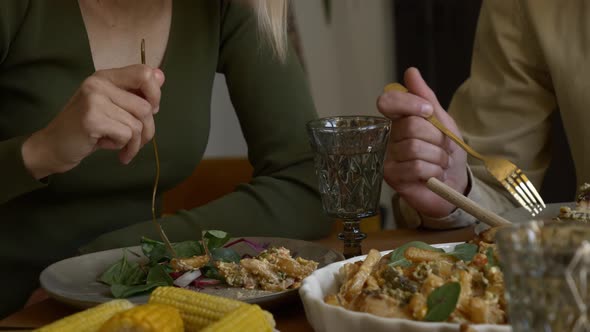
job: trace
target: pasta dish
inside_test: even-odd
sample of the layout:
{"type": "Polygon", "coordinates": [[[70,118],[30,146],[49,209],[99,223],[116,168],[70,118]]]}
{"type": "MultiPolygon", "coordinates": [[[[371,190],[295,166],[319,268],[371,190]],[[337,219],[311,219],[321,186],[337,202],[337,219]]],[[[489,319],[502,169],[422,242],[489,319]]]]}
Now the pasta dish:
{"type": "Polygon", "coordinates": [[[445,252],[421,242],[413,242],[403,246],[382,257],[378,250],[371,250],[364,261],[346,264],[340,269],[341,285],[338,293],[329,295],[325,299],[326,303],[343,307],[350,310],[370,313],[378,316],[400,318],[422,321],[443,321],[461,323],[474,323],[501,324],[506,323],[506,303],[504,297],[504,286],[503,275],[496,263],[497,259],[496,246],[492,240],[497,229],[489,229],[470,242],[456,246],[453,252],[445,252]]]}

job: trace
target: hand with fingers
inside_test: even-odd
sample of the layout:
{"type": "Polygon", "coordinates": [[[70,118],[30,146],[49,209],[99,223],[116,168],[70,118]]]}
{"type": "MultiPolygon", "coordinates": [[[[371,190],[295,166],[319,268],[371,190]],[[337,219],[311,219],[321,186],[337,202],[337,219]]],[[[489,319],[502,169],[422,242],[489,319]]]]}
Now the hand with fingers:
{"type": "Polygon", "coordinates": [[[426,187],[426,181],[433,176],[460,192],[465,192],[468,182],[468,178],[466,165],[467,157],[465,152],[429,122],[425,119],[434,114],[439,121],[459,137],[462,137],[454,121],[440,105],[435,94],[427,85],[416,68],[410,68],[405,72],[404,83],[409,92],[389,91],[380,96],[377,102],[377,107],[382,114],[392,120],[392,125],[388,150],[384,167],[384,179],[406,202],[420,213],[427,216],[437,218],[447,216],[456,208],[426,187]]]}
{"type": "Polygon", "coordinates": [[[63,173],[75,167],[85,158],[98,149],[120,150],[119,159],[123,164],[127,164],[133,159],[144,144],[151,140],[155,132],[154,115],[159,109],[161,87],[164,82],[164,74],[158,69],[154,69],[144,65],[133,65],[128,67],[98,71],[86,79],[57,116],[44,128],[36,132],[25,141],[22,148],[23,161],[35,178],[39,179],[57,173],[63,173]]]}

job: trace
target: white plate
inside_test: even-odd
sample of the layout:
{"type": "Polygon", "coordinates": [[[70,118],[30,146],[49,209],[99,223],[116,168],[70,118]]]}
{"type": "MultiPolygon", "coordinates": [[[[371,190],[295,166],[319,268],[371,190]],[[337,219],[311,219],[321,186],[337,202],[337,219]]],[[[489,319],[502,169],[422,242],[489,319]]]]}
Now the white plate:
{"type": "MultiPolygon", "coordinates": [[[[513,209],[503,213],[500,215],[509,221],[515,223],[522,223],[536,219],[538,220],[540,219],[549,220],[554,218],[559,215],[559,211],[562,206],[568,206],[573,208],[575,206],[575,202],[565,202],[561,203],[551,203],[546,205],[546,208],[537,215],[533,217],[526,209],[522,207],[513,209]]],[[[478,222],[475,229],[475,233],[478,234],[484,230],[490,228],[485,223],[478,222]]]]}
{"type": "Polygon", "coordinates": [[[561,203],[555,203],[547,204],[545,209],[539,214],[533,217],[530,214],[526,209],[522,208],[517,208],[506,212],[502,214],[503,217],[510,221],[514,223],[520,223],[528,221],[535,219],[543,219],[547,220],[555,218],[559,215],[559,211],[562,206],[568,206],[573,208],[575,206],[575,202],[565,202],[561,203]]]}
{"type": "MultiPolygon", "coordinates": [[[[360,331],[383,332],[399,331],[408,332],[459,332],[459,325],[450,323],[435,323],[415,321],[404,319],[378,317],[372,314],[352,311],[324,303],[324,297],[329,294],[336,294],[339,289],[338,275],[340,267],[347,263],[363,260],[367,256],[361,256],[343,261],[334,263],[316,271],[304,280],[299,292],[304,305],[307,318],[316,332],[337,332],[360,331]]],[[[511,328],[505,325],[470,325],[478,332],[510,332],[511,328]]],[[[450,252],[457,245],[461,243],[448,243],[432,245],[450,252]]],[[[391,251],[382,251],[383,256],[391,251]]]]}
{"type": "MultiPolygon", "coordinates": [[[[66,259],[53,264],[45,269],[40,276],[40,283],[50,296],[62,302],[81,308],[87,308],[113,299],[108,286],[97,281],[98,277],[111,265],[123,256],[123,248],[93,253],[66,259]]],[[[342,260],[343,256],[338,252],[314,243],[300,240],[268,237],[248,237],[247,239],[257,243],[267,243],[271,246],[283,246],[291,251],[292,255],[314,260],[318,262],[320,267],[342,260]]],[[[272,292],[257,290],[248,290],[223,286],[218,286],[204,290],[204,292],[236,299],[251,303],[256,303],[265,307],[269,307],[292,300],[297,296],[296,289],[279,292],[272,292]]],[[[239,244],[233,247],[239,254],[253,254],[247,246],[239,244]]],[[[141,295],[127,298],[134,303],[146,303],[149,295],[141,295]]],[[[131,254],[127,254],[128,259],[134,261],[146,261],[145,257],[136,257],[131,254]]],[[[137,253],[142,253],[138,245],[129,249],[137,253]]]]}

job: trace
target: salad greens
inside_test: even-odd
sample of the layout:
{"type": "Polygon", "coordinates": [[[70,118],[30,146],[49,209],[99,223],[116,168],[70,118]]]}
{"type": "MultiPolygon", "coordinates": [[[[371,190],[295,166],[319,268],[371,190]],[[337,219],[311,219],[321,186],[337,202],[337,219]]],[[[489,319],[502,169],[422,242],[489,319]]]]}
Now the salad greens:
{"type": "Polygon", "coordinates": [[[111,292],[115,298],[125,298],[136,294],[141,293],[152,290],[157,287],[162,286],[167,286],[172,285],[173,281],[169,274],[162,265],[156,265],[151,267],[144,282],[140,284],[132,285],[128,285],[120,283],[116,283],[111,285],[111,292]]]}
{"type": "Polygon", "coordinates": [[[211,230],[203,233],[203,241],[206,245],[209,251],[211,251],[217,248],[221,247],[230,240],[230,235],[226,232],[215,230],[211,230]]]}
{"type": "MultiPolygon", "coordinates": [[[[172,258],[164,243],[144,237],[143,236],[140,242],[142,251],[146,257],[150,258],[150,265],[170,261],[172,258]]],[[[183,241],[185,242],[173,243],[172,246],[178,257],[191,257],[205,254],[202,244],[198,241],[183,241]]]]}
{"type": "Polygon", "coordinates": [[[125,249],[124,252],[123,257],[111,266],[100,276],[99,281],[109,285],[119,284],[124,285],[136,285],[145,282],[147,274],[145,269],[135,262],[129,262],[127,259],[127,252],[125,249]]]}
{"type": "MultiPolygon", "coordinates": [[[[97,280],[109,286],[112,294],[115,298],[123,298],[151,291],[156,287],[173,285],[174,280],[172,276],[174,273],[169,264],[172,257],[163,242],[143,237],[140,242],[143,254],[148,258],[147,262],[142,264],[128,260],[127,256],[128,250],[124,250],[123,257],[110,266],[97,280]]],[[[204,277],[224,281],[215,266],[215,261],[232,262],[239,262],[241,257],[231,246],[244,241],[257,252],[264,251],[264,247],[244,239],[240,239],[228,244],[230,237],[228,233],[217,230],[203,231],[202,240],[178,242],[172,245],[179,258],[187,258],[209,254],[211,259],[207,266],[200,268],[204,277]]]]}

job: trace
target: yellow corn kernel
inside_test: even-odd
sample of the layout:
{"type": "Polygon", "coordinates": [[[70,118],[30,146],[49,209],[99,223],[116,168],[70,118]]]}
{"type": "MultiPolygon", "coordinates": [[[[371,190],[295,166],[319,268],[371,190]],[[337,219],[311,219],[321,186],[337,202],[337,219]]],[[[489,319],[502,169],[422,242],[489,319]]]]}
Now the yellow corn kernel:
{"type": "Polygon", "coordinates": [[[274,320],[271,314],[263,310],[257,305],[247,305],[238,308],[225,316],[225,317],[202,330],[202,332],[230,332],[234,331],[247,332],[269,332],[273,331],[274,325],[274,320]]]}
{"type": "Polygon", "coordinates": [[[217,321],[230,312],[231,312],[239,307],[247,305],[246,303],[230,299],[175,287],[159,287],[154,290],[150,296],[149,303],[157,303],[172,306],[179,310],[184,323],[185,332],[199,331],[203,328],[217,321]]]}
{"type": "Polygon", "coordinates": [[[127,300],[120,299],[110,301],[89,309],[66,317],[53,323],[38,329],[34,332],[97,332],[101,326],[115,314],[129,309],[133,307],[133,304],[127,300]]]}
{"type": "Polygon", "coordinates": [[[125,332],[129,331],[138,332],[184,332],[182,319],[178,310],[171,306],[153,303],[151,304],[145,304],[116,314],[107,321],[98,332],[125,332]]]}

